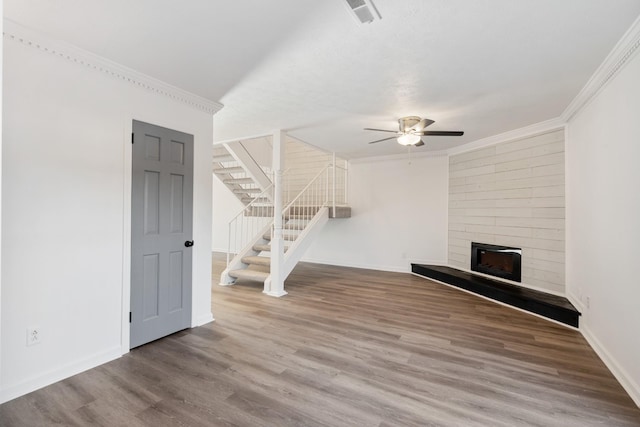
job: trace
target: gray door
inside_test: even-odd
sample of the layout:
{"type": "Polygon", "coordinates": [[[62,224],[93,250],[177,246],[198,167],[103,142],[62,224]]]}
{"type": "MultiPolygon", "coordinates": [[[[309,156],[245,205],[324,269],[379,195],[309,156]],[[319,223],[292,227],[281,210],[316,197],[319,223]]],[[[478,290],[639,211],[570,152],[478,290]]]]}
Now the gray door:
{"type": "Polygon", "coordinates": [[[134,120],[133,125],[132,186],[132,221],[130,347],[133,348],[191,326],[192,223],[193,201],[193,136],[134,120]]]}

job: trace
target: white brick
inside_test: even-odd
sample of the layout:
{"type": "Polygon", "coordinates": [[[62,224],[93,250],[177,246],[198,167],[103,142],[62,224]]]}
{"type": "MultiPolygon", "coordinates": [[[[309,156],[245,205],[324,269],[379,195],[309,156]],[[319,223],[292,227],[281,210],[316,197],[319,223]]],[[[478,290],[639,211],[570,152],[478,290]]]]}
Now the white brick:
{"type": "MultiPolygon", "coordinates": [[[[481,234],[494,235],[496,234],[496,228],[495,226],[485,225],[473,225],[469,224],[467,225],[466,226],[466,231],[468,232],[481,234]]],[[[491,242],[486,242],[489,243],[491,242]]]]}
{"type": "Polygon", "coordinates": [[[563,252],[565,249],[564,241],[558,240],[553,240],[530,238],[507,236],[500,236],[496,240],[496,244],[507,246],[521,247],[526,247],[534,249],[538,249],[563,252]]]}
{"type": "Polygon", "coordinates": [[[457,163],[450,165],[450,171],[457,171],[465,169],[476,168],[488,165],[492,165],[495,164],[494,157],[486,157],[457,163]]]}
{"type": "Polygon", "coordinates": [[[559,186],[554,186],[534,188],[532,193],[532,197],[564,197],[565,193],[565,189],[564,185],[557,185],[559,186]]]}
{"type": "Polygon", "coordinates": [[[453,223],[449,222],[448,229],[452,231],[465,231],[466,229],[466,228],[465,224],[461,223],[453,223]]]}
{"type": "Polygon", "coordinates": [[[495,209],[493,208],[469,208],[464,210],[467,216],[475,217],[479,216],[484,217],[490,217],[495,216],[495,209]]]}
{"type": "Polygon", "coordinates": [[[564,177],[565,171],[564,162],[560,162],[560,163],[535,167],[531,168],[532,176],[537,176],[558,175],[563,175],[564,177]]]}
{"type": "Polygon", "coordinates": [[[487,165],[489,166],[484,166],[476,168],[465,169],[457,171],[450,172],[450,177],[454,178],[471,176],[478,175],[482,175],[492,173],[496,170],[494,165],[487,165]]]}
{"type": "Polygon", "coordinates": [[[511,217],[524,218],[528,218],[532,217],[532,209],[527,207],[521,208],[517,208],[514,207],[510,208],[495,208],[495,217],[511,217]]]}
{"type": "Polygon", "coordinates": [[[537,198],[515,199],[504,199],[495,201],[495,207],[521,207],[544,208],[563,208],[565,205],[565,201],[564,197],[550,197],[548,198],[537,198]]]}
{"type": "Polygon", "coordinates": [[[497,199],[520,198],[527,198],[533,196],[533,189],[529,188],[522,189],[507,190],[491,191],[484,191],[473,193],[468,193],[464,196],[468,200],[497,199]]]}
{"type": "Polygon", "coordinates": [[[496,181],[502,181],[516,179],[529,178],[532,176],[532,172],[531,168],[526,168],[522,169],[519,169],[502,172],[497,172],[493,175],[496,181]]]}
{"type": "MultiPolygon", "coordinates": [[[[473,233],[472,237],[470,240],[473,242],[483,243],[490,244],[497,244],[496,241],[496,236],[495,234],[491,234],[473,233]]],[[[470,245],[468,249],[470,253],[471,246],[470,248],[470,245]]]]}
{"type": "Polygon", "coordinates": [[[465,182],[466,178],[465,177],[462,177],[458,178],[450,178],[449,182],[449,186],[454,186],[463,185],[467,182],[465,182]]]}
{"type": "Polygon", "coordinates": [[[448,234],[449,239],[454,238],[456,239],[471,240],[471,233],[465,232],[464,231],[450,230],[448,234]]]}
{"type": "Polygon", "coordinates": [[[466,216],[464,220],[465,224],[479,225],[495,225],[495,217],[491,216],[486,217],[480,216],[466,216]]]}
{"type": "Polygon", "coordinates": [[[520,227],[498,226],[498,224],[495,228],[495,234],[499,236],[501,235],[506,236],[510,236],[531,237],[532,235],[532,229],[525,227],[520,227]]]}
{"type": "Polygon", "coordinates": [[[450,165],[484,157],[491,157],[495,156],[496,150],[495,146],[490,146],[492,147],[488,147],[460,154],[450,157],[450,165]]]}
{"type": "Polygon", "coordinates": [[[564,153],[556,153],[548,155],[531,158],[525,158],[504,163],[496,164],[496,172],[500,172],[526,168],[532,168],[537,166],[552,165],[556,165],[564,162],[564,153]]]}
{"type": "Polygon", "coordinates": [[[564,291],[564,251],[565,205],[564,132],[560,130],[537,136],[501,144],[450,158],[449,235],[449,255],[455,259],[452,265],[460,264],[464,269],[469,267],[470,241],[519,247],[523,248],[523,283],[549,290],[564,291]]]}
{"type": "Polygon", "coordinates": [[[449,189],[449,194],[455,194],[466,193],[468,192],[467,187],[466,185],[461,185],[459,186],[450,186],[449,189]]]}
{"type": "Polygon", "coordinates": [[[564,260],[561,262],[557,262],[541,260],[526,258],[523,255],[523,265],[524,265],[535,270],[546,271],[557,273],[563,275],[565,274],[564,265],[564,260]]]}
{"type": "Polygon", "coordinates": [[[449,208],[492,208],[496,206],[496,200],[449,200],[449,208]]]}
{"type": "Polygon", "coordinates": [[[452,249],[456,247],[464,249],[466,252],[470,246],[470,240],[458,239],[449,238],[449,246],[450,244],[449,250],[454,250],[452,249]]]}
{"type": "Polygon", "coordinates": [[[522,283],[544,289],[549,291],[556,292],[561,292],[561,293],[565,291],[564,281],[560,284],[549,281],[541,280],[533,278],[527,277],[522,277],[522,283]]]}
{"type": "Polygon", "coordinates": [[[485,175],[477,175],[466,177],[464,178],[465,182],[465,184],[482,183],[491,183],[496,181],[495,174],[489,174],[485,175]]]}
{"type": "Polygon", "coordinates": [[[507,217],[503,218],[496,218],[496,226],[517,227],[537,228],[554,229],[564,229],[565,223],[564,219],[548,218],[526,218],[507,217]]]}
{"type": "Polygon", "coordinates": [[[465,200],[466,198],[466,193],[462,193],[456,193],[454,194],[450,193],[449,196],[449,200],[465,200]]]}
{"type": "Polygon", "coordinates": [[[517,179],[495,182],[495,190],[504,189],[533,188],[538,188],[552,186],[564,185],[564,175],[550,175],[552,176],[536,177],[521,179],[517,179]]]}
{"type": "Polygon", "coordinates": [[[451,264],[459,266],[464,268],[467,264],[467,258],[463,255],[456,253],[449,252],[448,257],[451,264]]]}
{"type": "Polygon", "coordinates": [[[551,240],[559,240],[564,241],[565,237],[565,233],[564,229],[551,229],[540,228],[532,230],[532,237],[537,238],[551,240]]]}
{"type": "Polygon", "coordinates": [[[499,144],[496,147],[496,153],[498,154],[502,153],[522,150],[538,146],[556,142],[564,142],[564,135],[562,131],[556,131],[550,133],[518,140],[516,141],[499,144]]]}
{"type": "Polygon", "coordinates": [[[565,208],[533,208],[533,217],[540,218],[565,218],[565,208]]]}
{"type": "Polygon", "coordinates": [[[564,256],[564,252],[549,251],[545,250],[537,249],[533,249],[531,255],[532,259],[551,261],[562,263],[564,263],[565,258],[564,256]]]}

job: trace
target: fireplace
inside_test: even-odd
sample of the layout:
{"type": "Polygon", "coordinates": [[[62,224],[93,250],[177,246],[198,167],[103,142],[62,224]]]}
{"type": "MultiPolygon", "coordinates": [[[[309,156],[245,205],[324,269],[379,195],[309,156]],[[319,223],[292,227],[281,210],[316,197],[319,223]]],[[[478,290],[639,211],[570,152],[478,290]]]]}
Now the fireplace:
{"type": "Polygon", "coordinates": [[[518,282],[521,282],[521,248],[494,245],[472,242],[471,245],[471,270],[518,282]]]}

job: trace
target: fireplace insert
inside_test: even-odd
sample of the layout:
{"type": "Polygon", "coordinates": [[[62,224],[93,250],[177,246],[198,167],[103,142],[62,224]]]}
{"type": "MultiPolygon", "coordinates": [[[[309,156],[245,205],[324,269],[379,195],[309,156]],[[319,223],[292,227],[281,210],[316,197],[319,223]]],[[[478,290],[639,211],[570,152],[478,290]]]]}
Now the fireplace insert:
{"type": "Polygon", "coordinates": [[[494,245],[472,242],[471,245],[471,270],[514,281],[521,282],[521,248],[494,245]]]}

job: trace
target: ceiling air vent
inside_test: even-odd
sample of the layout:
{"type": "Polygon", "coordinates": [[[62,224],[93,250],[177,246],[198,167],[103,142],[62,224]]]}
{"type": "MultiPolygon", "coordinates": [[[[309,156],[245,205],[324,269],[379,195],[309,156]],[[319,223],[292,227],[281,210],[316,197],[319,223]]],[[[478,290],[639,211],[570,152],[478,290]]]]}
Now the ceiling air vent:
{"type": "Polygon", "coordinates": [[[380,14],[371,0],[346,0],[347,5],[359,23],[370,23],[377,19],[381,19],[380,14]]]}

